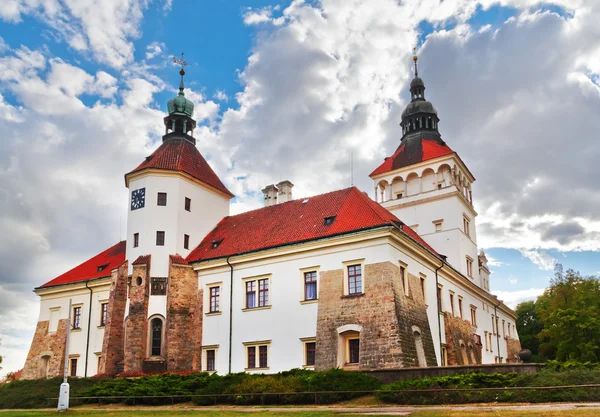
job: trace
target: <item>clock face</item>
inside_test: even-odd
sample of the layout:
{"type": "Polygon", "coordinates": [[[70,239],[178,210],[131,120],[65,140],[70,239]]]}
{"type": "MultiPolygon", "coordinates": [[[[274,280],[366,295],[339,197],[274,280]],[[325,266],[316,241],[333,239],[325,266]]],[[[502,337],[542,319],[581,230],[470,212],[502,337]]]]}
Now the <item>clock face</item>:
{"type": "Polygon", "coordinates": [[[132,191],[131,198],[131,210],[135,210],[141,208],[143,208],[145,204],[145,188],[141,188],[136,190],[132,191]]]}

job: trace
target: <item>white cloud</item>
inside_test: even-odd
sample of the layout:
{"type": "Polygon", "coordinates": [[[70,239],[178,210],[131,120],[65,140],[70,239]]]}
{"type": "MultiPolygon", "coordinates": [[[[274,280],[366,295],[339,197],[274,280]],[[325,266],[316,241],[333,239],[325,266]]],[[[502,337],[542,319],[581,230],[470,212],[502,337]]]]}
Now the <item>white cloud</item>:
{"type": "Polygon", "coordinates": [[[531,288],[529,289],[513,291],[492,291],[494,295],[495,295],[501,300],[510,308],[515,309],[518,304],[522,302],[527,301],[535,300],[544,292],[544,288],[531,288]]]}
{"type": "Polygon", "coordinates": [[[229,98],[225,92],[221,90],[217,90],[213,96],[214,99],[227,102],[229,99],[229,98]]]}
{"type": "Polygon", "coordinates": [[[118,69],[128,62],[132,61],[134,48],[131,41],[140,35],[139,28],[143,15],[143,11],[147,6],[148,0],[104,0],[100,5],[94,0],[19,0],[6,0],[0,3],[0,19],[14,23],[19,22],[23,15],[32,15],[52,28],[58,36],[74,49],[81,52],[89,50],[95,59],[118,69]]]}
{"type": "Polygon", "coordinates": [[[146,51],[146,55],[145,53],[146,60],[150,60],[157,56],[158,56],[164,53],[165,46],[164,43],[158,42],[152,42],[151,44],[147,46],[146,51]]]}
{"type": "Polygon", "coordinates": [[[527,258],[541,270],[544,271],[549,271],[553,270],[555,265],[558,261],[553,257],[544,251],[540,251],[532,249],[521,249],[520,252],[523,256],[527,258]]]}

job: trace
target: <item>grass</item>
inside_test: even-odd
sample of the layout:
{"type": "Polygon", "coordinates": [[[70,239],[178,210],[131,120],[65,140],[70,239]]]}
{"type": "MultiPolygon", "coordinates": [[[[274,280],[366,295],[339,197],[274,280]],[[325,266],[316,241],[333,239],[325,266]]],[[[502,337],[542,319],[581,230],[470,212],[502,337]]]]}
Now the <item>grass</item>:
{"type": "MultiPolygon", "coordinates": [[[[126,409],[120,410],[78,410],[72,409],[65,415],[77,417],[81,416],[126,417],[175,417],[184,416],[213,417],[326,417],[346,415],[351,414],[341,414],[334,411],[261,411],[245,412],[230,410],[209,411],[201,410],[141,410],[131,411],[126,409]]],[[[508,417],[531,417],[543,415],[545,417],[590,417],[598,415],[598,409],[587,409],[583,408],[571,410],[561,410],[553,411],[536,409],[538,410],[504,410],[500,408],[493,410],[487,409],[479,411],[473,410],[436,410],[418,411],[410,413],[410,417],[481,417],[485,416],[508,417]]],[[[56,411],[9,411],[0,413],[0,417],[35,417],[56,416],[56,411]]]]}

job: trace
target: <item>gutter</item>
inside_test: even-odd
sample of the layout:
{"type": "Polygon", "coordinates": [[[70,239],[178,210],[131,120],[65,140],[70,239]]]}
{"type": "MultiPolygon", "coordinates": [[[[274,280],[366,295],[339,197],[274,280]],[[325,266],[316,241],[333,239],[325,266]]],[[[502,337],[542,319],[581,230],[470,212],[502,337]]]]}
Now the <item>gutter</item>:
{"type": "Polygon", "coordinates": [[[84,377],[87,377],[88,367],[89,344],[90,340],[91,315],[92,309],[92,300],[93,290],[88,285],[88,281],[86,281],[85,284],[86,288],[90,291],[89,302],[88,322],[87,331],[86,347],[85,360],[84,377]]]}
{"type": "Polygon", "coordinates": [[[496,320],[496,323],[492,323],[492,327],[493,329],[495,325],[496,331],[497,350],[498,358],[498,363],[502,363],[502,358],[500,354],[500,344],[499,342],[500,338],[500,334],[499,329],[497,325],[499,322],[497,314],[497,307],[500,303],[500,300],[497,305],[496,303],[494,306],[495,315],[494,320],[496,320]]]}
{"type": "Polygon", "coordinates": [[[230,268],[230,291],[229,322],[229,341],[228,364],[228,374],[231,374],[232,370],[232,323],[233,301],[233,265],[229,261],[232,255],[230,255],[225,259],[230,268]]]}
{"type": "Polygon", "coordinates": [[[438,333],[440,348],[440,366],[444,359],[442,355],[442,348],[441,327],[441,321],[440,317],[441,313],[440,309],[441,305],[441,300],[438,296],[439,281],[438,272],[442,269],[445,264],[445,256],[441,255],[442,259],[442,264],[435,270],[436,284],[436,297],[437,313],[438,329],[438,333]]]}

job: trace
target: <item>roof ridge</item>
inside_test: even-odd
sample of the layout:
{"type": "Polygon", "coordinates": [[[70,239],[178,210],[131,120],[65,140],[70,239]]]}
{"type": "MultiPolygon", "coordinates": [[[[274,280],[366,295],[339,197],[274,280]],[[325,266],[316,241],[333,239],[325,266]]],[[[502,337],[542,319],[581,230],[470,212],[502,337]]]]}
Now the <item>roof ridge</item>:
{"type": "MultiPolygon", "coordinates": [[[[381,212],[373,206],[374,201],[364,192],[360,191],[357,187],[353,186],[352,189],[359,193],[361,198],[365,201],[366,201],[367,205],[372,212],[384,222],[393,225],[393,224],[390,219],[386,218],[383,217],[381,212]]],[[[397,217],[395,216],[390,212],[386,209],[384,209],[385,211],[389,213],[389,215],[396,218],[397,220],[397,217]]],[[[378,205],[378,207],[383,209],[384,208],[378,205]]]]}

